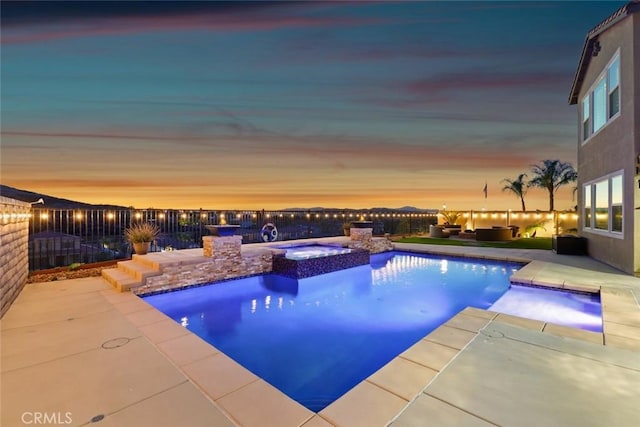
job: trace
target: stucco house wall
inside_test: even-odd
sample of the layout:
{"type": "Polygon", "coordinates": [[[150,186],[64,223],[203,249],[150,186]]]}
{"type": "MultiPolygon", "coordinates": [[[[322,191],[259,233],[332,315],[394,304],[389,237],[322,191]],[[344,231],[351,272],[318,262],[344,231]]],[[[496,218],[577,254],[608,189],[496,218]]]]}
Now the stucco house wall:
{"type": "Polygon", "coordinates": [[[640,249],[636,235],[640,228],[640,211],[635,209],[640,201],[636,171],[637,156],[640,152],[640,121],[637,116],[640,112],[640,83],[638,79],[640,68],[640,15],[636,13],[627,17],[601,33],[597,39],[601,48],[597,56],[591,57],[578,98],[578,127],[579,132],[578,155],[578,203],[583,213],[584,200],[583,185],[615,172],[623,171],[623,233],[618,235],[591,229],[585,229],[585,215],[580,215],[579,234],[587,238],[589,242],[589,254],[594,258],[632,274],[640,270],[640,249]],[[584,96],[593,88],[594,84],[618,50],[620,59],[620,115],[608,123],[585,142],[582,137],[581,103],[584,96]]]}

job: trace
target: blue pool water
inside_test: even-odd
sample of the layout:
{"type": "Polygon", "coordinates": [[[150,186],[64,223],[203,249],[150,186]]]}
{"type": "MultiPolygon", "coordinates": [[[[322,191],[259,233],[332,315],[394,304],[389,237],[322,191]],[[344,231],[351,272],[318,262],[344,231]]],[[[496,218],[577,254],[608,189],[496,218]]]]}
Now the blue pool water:
{"type": "Polygon", "coordinates": [[[602,332],[602,324],[600,299],[598,294],[587,294],[550,289],[544,289],[526,286],[512,285],[506,293],[490,307],[490,310],[546,322],[573,327],[595,332],[602,332]]]}
{"type": "Polygon", "coordinates": [[[351,249],[337,246],[317,245],[299,245],[297,246],[281,246],[280,248],[286,249],[285,257],[294,260],[300,260],[330,256],[342,254],[351,253],[351,249]]]}
{"type": "Polygon", "coordinates": [[[509,277],[522,265],[481,260],[447,259],[419,254],[392,252],[371,256],[371,264],[297,280],[274,275],[258,276],[146,297],[146,301],[179,322],[241,364],[311,410],[319,411],[461,310],[468,306],[487,309],[509,289],[509,277]]]}

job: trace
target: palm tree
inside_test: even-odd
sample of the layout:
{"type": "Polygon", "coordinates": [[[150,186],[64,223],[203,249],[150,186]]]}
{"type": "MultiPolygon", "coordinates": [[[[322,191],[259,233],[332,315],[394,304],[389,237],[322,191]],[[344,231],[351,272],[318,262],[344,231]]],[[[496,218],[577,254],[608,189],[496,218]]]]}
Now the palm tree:
{"type": "Polygon", "coordinates": [[[501,191],[510,191],[521,199],[522,211],[525,212],[526,210],[524,197],[527,191],[527,185],[524,181],[524,178],[528,175],[524,174],[520,174],[515,180],[507,179],[502,180],[505,184],[501,191]]]}
{"type": "Polygon", "coordinates": [[[532,165],[531,171],[536,176],[528,183],[529,187],[538,187],[546,189],[549,193],[549,210],[554,211],[554,195],[558,188],[562,186],[577,180],[577,173],[573,167],[569,162],[563,162],[559,160],[543,160],[541,165],[532,165]]]}

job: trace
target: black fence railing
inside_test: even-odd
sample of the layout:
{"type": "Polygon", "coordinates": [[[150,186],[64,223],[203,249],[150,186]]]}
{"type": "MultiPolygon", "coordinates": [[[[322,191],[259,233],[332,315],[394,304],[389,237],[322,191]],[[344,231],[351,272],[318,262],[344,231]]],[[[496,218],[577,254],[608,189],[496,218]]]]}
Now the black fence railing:
{"type": "Polygon", "coordinates": [[[210,233],[204,226],[211,224],[232,224],[240,226],[236,234],[243,236],[243,243],[262,242],[262,227],[269,222],[278,228],[278,240],[286,240],[338,236],[343,234],[343,224],[360,219],[373,221],[374,235],[393,234],[405,234],[428,231],[429,225],[437,222],[436,212],[420,213],[393,211],[309,210],[305,211],[189,210],[128,209],[124,210],[69,210],[34,208],[30,219],[29,248],[29,267],[31,271],[76,264],[130,258],[132,249],[124,237],[124,230],[135,222],[151,222],[157,224],[161,232],[151,248],[152,252],[202,247],[202,237],[210,233]]]}

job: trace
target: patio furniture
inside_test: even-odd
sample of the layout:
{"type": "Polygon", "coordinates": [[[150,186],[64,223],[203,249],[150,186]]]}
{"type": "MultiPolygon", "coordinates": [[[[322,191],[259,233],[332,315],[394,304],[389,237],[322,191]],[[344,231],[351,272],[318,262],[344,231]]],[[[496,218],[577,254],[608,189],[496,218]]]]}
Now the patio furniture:
{"type": "Polygon", "coordinates": [[[444,230],[448,231],[451,236],[458,236],[461,231],[461,225],[444,225],[444,230]]]}
{"type": "Polygon", "coordinates": [[[462,239],[476,240],[476,233],[470,230],[464,230],[466,231],[461,231],[458,235],[459,238],[462,239]]]}
{"type": "Polygon", "coordinates": [[[435,238],[448,238],[450,235],[449,231],[444,228],[444,226],[435,225],[431,225],[429,229],[429,233],[430,237],[435,238]]]}

